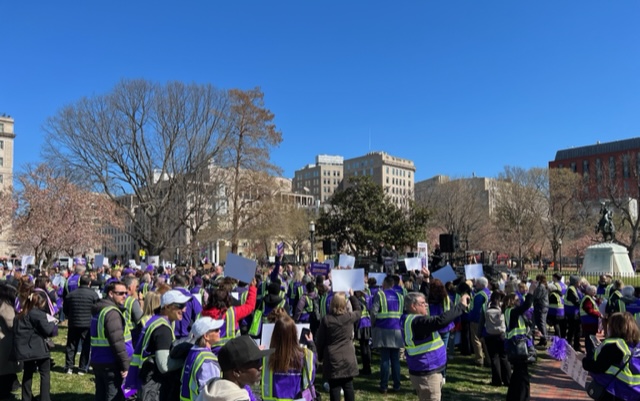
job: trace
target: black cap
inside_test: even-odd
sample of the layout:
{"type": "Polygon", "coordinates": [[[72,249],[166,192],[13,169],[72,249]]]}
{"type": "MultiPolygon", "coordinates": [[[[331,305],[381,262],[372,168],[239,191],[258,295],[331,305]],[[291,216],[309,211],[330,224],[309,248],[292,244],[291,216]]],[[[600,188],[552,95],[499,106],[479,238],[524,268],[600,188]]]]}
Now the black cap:
{"type": "Polygon", "coordinates": [[[249,335],[243,335],[235,338],[226,343],[220,350],[218,356],[218,361],[222,372],[242,367],[248,363],[260,360],[264,357],[273,353],[276,349],[271,349],[261,350],[249,335]]]}

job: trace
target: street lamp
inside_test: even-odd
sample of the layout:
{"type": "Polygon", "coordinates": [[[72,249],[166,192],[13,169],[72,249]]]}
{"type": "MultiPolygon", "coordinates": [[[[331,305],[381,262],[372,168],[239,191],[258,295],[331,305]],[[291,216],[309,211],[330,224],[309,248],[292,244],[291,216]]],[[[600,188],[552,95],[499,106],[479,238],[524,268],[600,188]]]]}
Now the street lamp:
{"type": "Polygon", "coordinates": [[[309,228],[310,235],[311,249],[310,255],[312,263],[315,259],[315,225],[314,221],[310,221],[309,228]]]}
{"type": "Polygon", "coordinates": [[[562,271],[562,239],[558,239],[559,251],[559,259],[560,259],[558,264],[559,268],[559,271],[562,271]]]}

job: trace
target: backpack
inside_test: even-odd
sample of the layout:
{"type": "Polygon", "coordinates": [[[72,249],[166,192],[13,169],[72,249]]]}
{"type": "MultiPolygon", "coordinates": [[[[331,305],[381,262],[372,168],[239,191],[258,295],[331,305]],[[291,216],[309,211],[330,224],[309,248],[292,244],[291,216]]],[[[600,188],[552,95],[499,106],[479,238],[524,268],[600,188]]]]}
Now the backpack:
{"type": "Polygon", "coordinates": [[[505,321],[504,320],[504,316],[499,308],[488,308],[485,313],[485,328],[486,332],[490,335],[500,335],[505,333],[506,329],[505,321]]]}

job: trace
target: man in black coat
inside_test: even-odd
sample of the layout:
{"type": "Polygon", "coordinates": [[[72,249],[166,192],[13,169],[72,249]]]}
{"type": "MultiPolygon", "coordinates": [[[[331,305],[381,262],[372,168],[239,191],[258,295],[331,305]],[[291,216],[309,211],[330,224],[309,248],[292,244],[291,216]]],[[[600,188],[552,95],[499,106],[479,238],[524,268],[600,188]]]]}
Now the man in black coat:
{"type": "Polygon", "coordinates": [[[96,292],[89,287],[91,280],[90,276],[84,275],[79,279],[79,289],[68,294],[63,304],[63,309],[68,321],[68,331],[66,347],[65,370],[67,374],[71,374],[75,363],[75,356],[80,341],[82,341],[82,348],[78,368],[78,374],[81,375],[87,372],[89,367],[89,360],[91,345],[89,332],[92,318],[92,309],[100,298],[96,292]]]}

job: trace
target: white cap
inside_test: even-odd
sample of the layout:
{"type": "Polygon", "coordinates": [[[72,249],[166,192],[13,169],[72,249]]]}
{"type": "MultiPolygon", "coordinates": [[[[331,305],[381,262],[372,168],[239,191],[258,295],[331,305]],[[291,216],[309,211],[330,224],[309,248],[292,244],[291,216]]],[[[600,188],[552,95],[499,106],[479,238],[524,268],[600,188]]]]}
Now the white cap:
{"type": "Polygon", "coordinates": [[[221,328],[225,322],[224,320],[217,320],[210,317],[202,317],[195,322],[192,326],[190,334],[191,339],[195,341],[200,338],[208,332],[214,330],[221,328]]]}
{"type": "Polygon", "coordinates": [[[184,304],[190,300],[191,296],[184,295],[183,293],[177,290],[171,290],[163,294],[161,298],[161,308],[167,305],[176,304],[184,304]]]}

